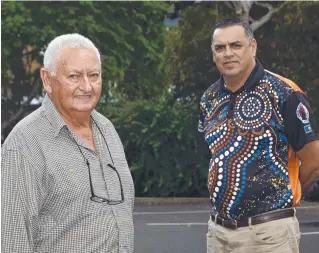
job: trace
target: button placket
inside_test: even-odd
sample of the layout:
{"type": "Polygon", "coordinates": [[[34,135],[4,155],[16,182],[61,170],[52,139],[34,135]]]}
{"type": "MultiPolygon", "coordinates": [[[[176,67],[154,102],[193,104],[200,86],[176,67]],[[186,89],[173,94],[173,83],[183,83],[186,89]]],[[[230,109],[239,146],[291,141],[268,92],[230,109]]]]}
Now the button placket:
{"type": "Polygon", "coordinates": [[[236,101],[236,99],[237,95],[235,94],[231,94],[229,103],[229,107],[227,116],[229,119],[233,118],[234,114],[235,107],[236,101]]]}

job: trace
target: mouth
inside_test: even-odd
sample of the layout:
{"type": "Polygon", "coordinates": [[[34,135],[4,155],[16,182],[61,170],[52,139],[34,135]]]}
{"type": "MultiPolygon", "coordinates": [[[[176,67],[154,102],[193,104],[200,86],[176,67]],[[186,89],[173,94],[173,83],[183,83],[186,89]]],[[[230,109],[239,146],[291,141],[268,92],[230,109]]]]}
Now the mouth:
{"type": "Polygon", "coordinates": [[[223,63],[225,64],[223,65],[228,65],[238,63],[235,61],[228,61],[223,63]]]}
{"type": "Polygon", "coordinates": [[[76,95],[75,98],[80,99],[91,99],[92,97],[92,95],[76,95]]]}

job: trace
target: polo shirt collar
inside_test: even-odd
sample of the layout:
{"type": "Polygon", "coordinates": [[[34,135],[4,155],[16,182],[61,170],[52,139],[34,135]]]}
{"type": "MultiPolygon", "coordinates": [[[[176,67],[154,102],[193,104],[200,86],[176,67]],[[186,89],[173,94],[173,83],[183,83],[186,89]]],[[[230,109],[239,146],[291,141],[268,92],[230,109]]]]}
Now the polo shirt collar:
{"type": "Polygon", "coordinates": [[[223,76],[220,77],[219,82],[219,91],[222,92],[222,91],[232,93],[238,94],[244,90],[248,91],[254,88],[264,76],[264,71],[265,71],[262,65],[258,59],[256,59],[256,63],[254,68],[246,81],[244,85],[234,92],[231,91],[226,88],[225,85],[223,76]]]}

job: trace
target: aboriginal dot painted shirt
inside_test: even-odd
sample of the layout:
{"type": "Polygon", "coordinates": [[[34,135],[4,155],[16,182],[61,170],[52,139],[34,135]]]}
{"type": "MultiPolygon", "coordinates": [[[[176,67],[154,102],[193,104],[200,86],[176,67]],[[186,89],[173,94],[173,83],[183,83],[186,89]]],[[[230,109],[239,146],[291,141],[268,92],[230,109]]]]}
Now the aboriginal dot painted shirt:
{"type": "Polygon", "coordinates": [[[223,217],[239,220],[254,216],[265,212],[292,206],[300,201],[301,189],[298,177],[299,173],[299,161],[295,155],[306,143],[318,139],[315,129],[315,122],[307,98],[299,87],[291,81],[285,78],[264,69],[260,62],[256,59],[256,65],[246,82],[239,90],[232,92],[226,88],[222,77],[207,89],[201,98],[200,104],[201,112],[198,130],[203,133],[211,154],[209,165],[208,186],[214,211],[223,217]]]}

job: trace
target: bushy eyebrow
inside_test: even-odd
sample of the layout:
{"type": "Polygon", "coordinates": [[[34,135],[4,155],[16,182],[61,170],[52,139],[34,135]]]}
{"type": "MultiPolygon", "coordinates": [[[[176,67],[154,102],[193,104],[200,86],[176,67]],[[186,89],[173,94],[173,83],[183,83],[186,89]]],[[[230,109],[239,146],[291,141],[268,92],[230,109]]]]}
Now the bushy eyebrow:
{"type": "MultiPolygon", "coordinates": [[[[68,74],[74,72],[80,74],[84,73],[83,72],[82,70],[74,69],[71,69],[67,70],[67,72],[68,74]]],[[[99,72],[100,74],[101,70],[99,69],[92,69],[86,72],[90,73],[95,72],[99,72]]]]}
{"type": "MultiPolygon", "coordinates": [[[[236,41],[229,43],[231,46],[238,44],[241,44],[241,42],[237,40],[238,41],[236,41]]],[[[224,44],[215,44],[214,46],[215,48],[220,47],[222,47],[226,45],[224,44]]]]}

